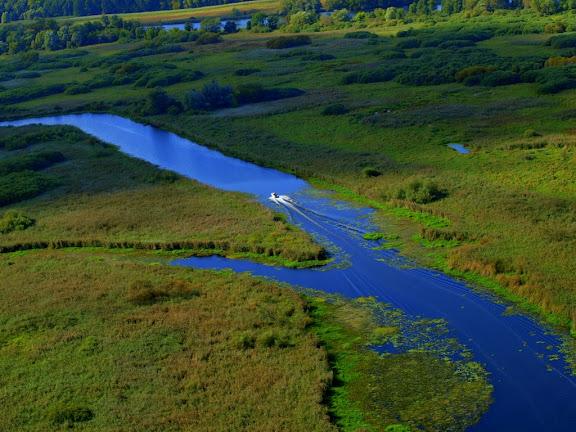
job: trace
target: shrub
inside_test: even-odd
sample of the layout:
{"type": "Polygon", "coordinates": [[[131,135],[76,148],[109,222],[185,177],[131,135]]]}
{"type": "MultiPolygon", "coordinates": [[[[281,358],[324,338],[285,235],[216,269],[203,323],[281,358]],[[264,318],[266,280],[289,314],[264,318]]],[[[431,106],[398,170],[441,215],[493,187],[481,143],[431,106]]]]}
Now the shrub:
{"type": "Polygon", "coordinates": [[[201,91],[193,91],[187,94],[186,99],[186,105],[188,109],[203,110],[213,110],[230,107],[233,105],[233,89],[229,86],[220,86],[217,82],[213,81],[205,85],[201,91]]]}
{"type": "Polygon", "coordinates": [[[144,115],[157,115],[169,112],[174,114],[180,112],[182,108],[181,104],[170,96],[163,90],[159,88],[156,88],[149,93],[142,109],[144,115]]]}
{"type": "Polygon", "coordinates": [[[411,182],[406,189],[400,189],[397,191],[396,198],[412,201],[418,204],[425,204],[437,201],[447,196],[447,192],[439,188],[439,187],[435,182],[416,180],[411,182]]]}
{"type": "Polygon", "coordinates": [[[386,51],[381,54],[381,58],[386,60],[401,59],[402,59],[406,58],[406,54],[401,50],[397,50],[395,49],[390,51],[386,51]]]}
{"type": "Polygon", "coordinates": [[[533,129],[528,129],[524,131],[523,136],[526,138],[536,137],[540,137],[542,135],[533,129]]]}
{"type": "Polygon", "coordinates": [[[377,177],[383,174],[382,173],[382,172],[374,168],[368,167],[367,167],[363,169],[363,174],[364,176],[369,178],[373,177],[377,177]]]}
{"type": "Polygon", "coordinates": [[[488,73],[495,71],[495,67],[491,66],[480,66],[472,66],[466,67],[458,71],[455,75],[456,81],[463,82],[469,77],[476,76],[488,73]]]}
{"type": "Polygon", "coordinates": [[[22,171],[8,174],[4,176],[0,177],[0,206],[6,205],[32,198],[46,191],[55,185],[53,181],[45,175],[31,171],[22,171]]]}
{"type": "Polygon", "coordinates": [[[89,85],[83,84],[74,84],[67,88],[65,91],[66,94],[71,95],[83,94],[91,92],[91,89],[89,85]]]}
{"type": "Polygon", "coordinates": [[[0,217],[0,234],[6,234],[15,231],[21,231],[35,225],[36,221],[33,219],[19,212],[13,210],[9,210],[0,217]]]}
{"type": "Polygon", "coordinates": [[[160,72],[154,71],[143,76],[136,81],[135,85],[139,87],[153,88],[173,85],[178,83],[197,80],[203,77],[203,73],[196,71],[164,71],[160,72]]]}
{"type": "Polygon", "coordinates": [[[24,71],[18,75],[18,78],[26,79],[30,79],[37,78],[41,77],[41,74],[39,72],[29,71],[24,71]]]}
{"type": "Polygon", "coordinates": [[[562,92],[560,91],[576,88],[576,80],[572,80],[567,78],[558,78],[556,79],[549,80],[542,84],[538,88],[538,93],[543,94],[552,94],[562,92]]]}
{"type": "Polygon", "coordinates": [[[220,34],[211,32],[202,32],[198,38],[196,40],[196,44],[201,45],[213,44],[221,42],[222,38],[220,34]]]}
{"type": "Polygon", "coordinates": [[[253,83],[249,84],[240,85],[235,89],[234,94],[237,104],[245,104],[263,102],[299,96],[305,93],[301,90],[292,88],[268,89],[264,88],[262,85],[253,83]]]}
{"type": "Polygon", "coordinates": [[[86,422],[91,420],[95,417],[93,411],[88,408],[84,407],[66,407],[68,408],[57,409],[52,415],[52,423],[55,425],[60,425],[65,424],[72,425],[76,423],[86,422]]]}
{"type": "Polygon", "coordinates": [[[238,76],[245,76],[252,75],[252,74],[260,72],[262,70],[255,68],[247,68],[245,69],[239,69],[234,72],[235,75],[238,76]]]}
{"type": "Polygon", "coordinates": [[[556,56],[554,56],[547,59],[544,65],[546,67],[554,67],[567,65],[572,64],[576,64],[576,56],[568,57],[556,56]]]}
{"type": "Polygon", "coordinates": [[[48,167],[56,163],[62,162],[66,159],[62,153],[54,151],[45,151],[43,152],[33,153],[0,159],[0,176],[15,172],[27,170],[37,171],[48,167]]]}
{"type": "Polygon", "coordinates": [[[171,299],[189,299],[199,296],[200,292],[189,282],[184,280],[174,280],[160,285],[156,285],[149,281],[136,280],[132,282],[128,290],[127,300],[136,305],[144,306],[171,299]]]}
{"type": "Polygon", "coordinates": [[[408,49],[419,48],[421,44],[421,41],[417,39],[413,38],[411,39],[404,39],[397,43],[396,47],[399,49],[408,49]]]}
{"type": "Polygon", "coordinates": [[[270,49],[285,49],[294,47],[307,45],[311,44],[311,40],[309,36],[301,35],[295,36],[286,36],[278,37],[268,40],[265,46],[270,49]]]}
{"type": "Polygon", "coordinates": [[[36,86],[20,87],[8,90],[0,94],[0,104],[10,104],[22,102],[29,100],[47,96],[64,92],[66,86],[62,84],[54,84],[56,85],[44,86],[36,86]]]}
{"type": "Polygon", "coordinates": [[[326,61],[335,59],[336,57],[330,54],[326,54],[322,53],[323,54],[309,54],[302,56],[302,60],[309,61],[326,61]]]}
{"type": "Polygon", "coordinates": [[[335,105],[330,105],[326,107],[323,109],[321,114],[327,116],[334,116],[347,114],[350,111],[348,107],[343,104],[333,104],[335,105]]]}
{"type": "Polygon", "coordinates": [[[547,33],[562,33],[566,32],[567,28],[566,26],[567,25],[562,22],[552,22],[554,23],[549,23],[544,26],[544,32],[547,33]]]}
{"type": "Polygon", "coordinates": [[[267,100],[268,98],[267,90],[263,86],[259,84],[251,83],[253,84],[246,84],[240,85],[234,90],[234,95],[238,104],[244,104],[255,103],[267,100]]]}
{"type": "Polygon", "coordinates": [[[519,75],[513,72],[509,71],[502,71],[498,70],[496,71],[484,74],[480,82],[481,85],[493,87],[496,86],[515,84],[520,82],[521,80],[519,75]]]}
{"type": "Polygon", "coordinates": [[[550,38],[548,42],[551,47],[557,49],[572,48],[576,48],[576,35],[561,35],[559,36],[555,36],[550,38]]]}
{"type": "Polygon", "coordinates": [[[379,69],[379,70],[356,72],[352,73],[345,76],[342,80],[343,84],[366,83],[384,82],[389,81],[394,78],[395,74],[394,70],[388,69],[379,69]]]}
{"type": "Polygon", "coordinates": [[[349,32],[344,35],[344,38],[355,39],[365,39],[378,38],[378,35],[368,31],[355,31],[353,32],[349,32]]]}
{"type": "Polygon", "coordinates": [[[254,348],[256,343],[255,337],[249,334],[244,333],[244,334],[239,335],[237,338],[236,344],[240,349],[245,350],[254,348]]]}
{"type": "Polygon", "coordinates": [[[439,44],[437,48],[444,49],[456,49],[468,47],[476,45],[474,44],[476,43],[470,40],[451,40],[449,41],[445,41],[439,44]]]}

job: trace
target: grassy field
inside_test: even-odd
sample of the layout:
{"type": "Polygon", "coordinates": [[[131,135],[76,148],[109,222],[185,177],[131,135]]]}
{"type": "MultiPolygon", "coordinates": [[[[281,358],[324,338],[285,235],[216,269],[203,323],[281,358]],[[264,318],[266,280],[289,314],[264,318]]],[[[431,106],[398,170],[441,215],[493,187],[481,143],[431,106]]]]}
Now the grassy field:
{"type": "MultiPolygon", "coordinates": [[[[213,17],[228,18],[233,17],[235,12],[241,14],[241,16],[249,16],[257,12],[268,13],[274,13],[279,11],[281,6],[279,0],[253,0],[221,5],[209,6],[194,8],[158,11],[118,14],[123,19],[136,21],[146,24],[155,24],[182,23],[191,20],[200,20],[213,17]]],[[[59,20],[75,23],[81,23],[100,19],[100,16],[85,16],[72,18],[68,17],[59,18],[59,20]]]]}

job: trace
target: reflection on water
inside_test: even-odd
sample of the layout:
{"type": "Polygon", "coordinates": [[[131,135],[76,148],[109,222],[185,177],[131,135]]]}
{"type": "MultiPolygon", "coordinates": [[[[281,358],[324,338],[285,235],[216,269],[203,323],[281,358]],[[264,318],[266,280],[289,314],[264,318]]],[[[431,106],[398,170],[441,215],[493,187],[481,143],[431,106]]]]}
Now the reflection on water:
{"type": "Polygon", "coordinates": [[[237,271],[244,271],[301,286],[352,297],[372,296],[400,308],[413,317],[441,318],[447,321],[452,334],[472,351],[476,360],[484,364],[490,373],[495,389],[493,406],[472,431],[569,431],[576,425],[576,380],[567,374],[566,364],[558,350],[560,339],[526,316],[504,314],[506,307],[488,295],[482,294],[443,274],[413,265],[394,251],[381,248],[381,244],[363,239],[362,234],[376,230],[371,221],[372,209],[354,207],[331,199],[329,195],[314,190],[305,182],[293,176],[228,157],[167,132],[112,115],[82,114],[19,121],[8,123],[15,125],[36,123],[73,125],[103,140],[116,145],[126,153],[221,189],[253,194],[262,202],[286,213],[293,221],[329,247],[337,255],[336,265],[327,269],[295,270],[266,266],[243,260],[231,260],[219,257],[182,259],[175,261],[176,265],[213,269],[231,268],[237,271]],[[297,201],[295,206],[278,205],[266,200],[271,191],[289,195],[297,201]]]}

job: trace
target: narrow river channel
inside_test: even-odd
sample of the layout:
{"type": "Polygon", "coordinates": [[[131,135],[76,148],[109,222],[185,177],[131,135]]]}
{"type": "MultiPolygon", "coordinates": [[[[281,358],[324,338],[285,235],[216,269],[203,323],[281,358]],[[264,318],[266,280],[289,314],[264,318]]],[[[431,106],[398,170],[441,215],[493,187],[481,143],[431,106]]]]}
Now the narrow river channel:
{"type": "Polygon", "coordinates": [[[0,126],[37,124],[74,126],[106,142],[116,145],[125,153],[223,190],[250,193],[264,204],[289,215],[291,220],[328,247],[337,258],[337,264],[327,269],[295,270],[266,266],[247,261],[226,259],[221,257],[183,259],[175,261],[174,265],[213,269],[231,268],[236,271],[244,271],[307,288],[341,294],[348,297],[373,296],[398,308],[413,317],[440,318],[447,321],[451,333],[472,351],[475,359],[486,366],[494,387],[494,403],[478,424],[469,430],[494,432],[515,431],[576,431],[576,378],[570,375],[560,350],[561,339],[527,316],[503,314],[507,305],[444,274],[413,265],[393,250],[375,250],[376,242],[364,240],[362,233],[378,230],[371,221],[372,209],[358,208],[330,198],[329,194],[314,189],[304,181],[291,175],[228,157],[173,134],[114,115],[98,114],[79,114],[5,122],[0,126]],[[297,203],[293,206],[273,203],[267,199],[272,191],[291,196],[297,203]]]}

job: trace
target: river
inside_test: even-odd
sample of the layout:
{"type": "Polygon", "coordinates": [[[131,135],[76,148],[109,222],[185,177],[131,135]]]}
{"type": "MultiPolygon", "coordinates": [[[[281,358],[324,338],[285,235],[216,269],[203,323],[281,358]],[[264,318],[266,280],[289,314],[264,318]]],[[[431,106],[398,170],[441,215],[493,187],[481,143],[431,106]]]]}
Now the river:
{"type": "Polygon", "coordinates": [[[494,402],[480,422],[468,430],[497,432],[512,431],[571,431],[576,427],[576,379],[568,373],[567,366],[560,351],[561,338],[528,316],[504,314],[507,305],[491,296],[439,272],[416,266],[393,250],[375,250],[376,243],[364,239],[361,234],[377,230],[371,219],[373,211],[367,208],[359,208],[331,198],[330,194],[313,189],[308,183],[291,175],[229,157],[171,133],[117,116],[104,114],[81,114],[29,119],[0,123],[0,126],[36,124],[55,125],[72,125],[104,141],[118,146],[123,152],[222,190],[250,193],[264,204],[289,215],[291,220],[326,245],[336,257],[337,264],[327,269],[295,270],[261,265],[248,261],[227,259],[219,257],[180,259],[174,265],[213,269],[232,268],[296,285],[351,297],[372,296],[399,308],[412,317],[440,318],[447,321],[451,333],[473,352],[475,360],[483,364],[490,373],[490,380],[494,386],[494,402]],[[295,206],[273,204],[267,198],[272,191],[289,195],[298,202],[295,206]]]}

